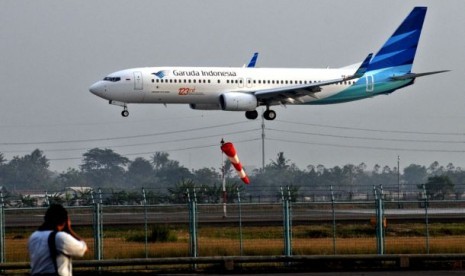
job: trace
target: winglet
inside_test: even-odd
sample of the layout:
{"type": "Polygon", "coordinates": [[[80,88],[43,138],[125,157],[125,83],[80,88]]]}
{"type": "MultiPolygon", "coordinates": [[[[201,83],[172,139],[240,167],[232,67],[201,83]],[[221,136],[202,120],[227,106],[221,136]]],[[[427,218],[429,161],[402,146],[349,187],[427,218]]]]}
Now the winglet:
{"type": "Polygon", "coordinates": [[[361,78],[365,73],[366,72],[371,60],[373,53],[370,53],[365,59],[357,70],[353,76],[353,78],[361,78]]]}
{"type": "Polygon", "coordinates": [[[258,52],[255,52],[253,56],[247,66],[248,68],[252,68],[255,67],[258,57],[258,52]]]}

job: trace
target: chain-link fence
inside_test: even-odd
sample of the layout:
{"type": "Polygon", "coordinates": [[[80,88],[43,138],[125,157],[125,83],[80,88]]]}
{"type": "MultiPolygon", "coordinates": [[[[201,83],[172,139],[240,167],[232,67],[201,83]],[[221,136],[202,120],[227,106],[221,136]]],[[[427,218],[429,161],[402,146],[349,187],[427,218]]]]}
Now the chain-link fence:
{"type": "MultiPolygon", "coordinates": [[[[196,200],[196,193],[187,191],[184,204],[152,204],[145,199],[139,205],[106,205],[97,194],[87,206],[67,206],[74,228],[87,242],[89,249],[85,259],[112,259],[223,256],[317,255],[374,254],[465,253],[465,227],[463,223],[465,212],[465,201],[457,200],[430,201],[426,199],[420,200],[385,200],[380,189],[376,188],[375,199],[363,201],[336,201],[333,197],[321,202],[293,202],[289,192],[283,191],[278,203],[241,203],[240,195],[235,203],[200,204],[196,200]]],[[[22,208],[2,206],[0,216],[1,262],[28,261],[27,238],[42,222],[46,207],[22,208]]]]}

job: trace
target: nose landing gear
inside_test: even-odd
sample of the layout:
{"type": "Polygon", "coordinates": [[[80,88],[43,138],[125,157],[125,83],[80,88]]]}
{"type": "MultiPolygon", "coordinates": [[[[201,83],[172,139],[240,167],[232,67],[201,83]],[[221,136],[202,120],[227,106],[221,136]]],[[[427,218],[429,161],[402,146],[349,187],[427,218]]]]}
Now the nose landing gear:
{"type": "Polygon", "coordinates": [[[121,114],[123,117],[128,117],[129,115],[129,110],[128,112],[126,103],[122,102],[114,101],[110,100],[109,103],[110,104],[119,106],[123,107],[123,112],[122,110],[121,114]]]}
{"type": "Polygon", "coordinates": [[[123,112],[122,110],[121,115],[124,117],[128,117],[129,115],[129,111],[128,111],[126,106],[125,105],[123,112]]]}

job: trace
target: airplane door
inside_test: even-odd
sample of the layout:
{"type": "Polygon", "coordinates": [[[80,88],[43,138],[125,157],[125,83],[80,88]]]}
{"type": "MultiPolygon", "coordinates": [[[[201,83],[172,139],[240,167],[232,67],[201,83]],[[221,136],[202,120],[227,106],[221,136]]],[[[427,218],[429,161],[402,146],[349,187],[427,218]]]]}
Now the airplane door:
{"type": "Polygon", "coordinates": [[[369,75],[367,76],[366,77],[366,92],[373,92],[374,90],[374,77],[373,75],[369,75]]]}
{"type": "Polygon", "coordinates": [[[142,73],[139,71],[135,71],[134,74],[134,90],[142,90],[143,88],[143,82],[142,73]]]}

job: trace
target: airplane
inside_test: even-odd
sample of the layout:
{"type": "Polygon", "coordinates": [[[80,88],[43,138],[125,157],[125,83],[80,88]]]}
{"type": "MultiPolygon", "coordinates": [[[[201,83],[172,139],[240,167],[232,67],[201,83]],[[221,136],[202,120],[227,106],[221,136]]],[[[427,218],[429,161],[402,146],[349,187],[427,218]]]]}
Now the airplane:
{"type": "Polygon", "coordinates": [[[247,66],[235,67],[151,67],[127,69],[111,73],[102,80],[96,82],[89,88],[90,92],[106,100],[111,104],[123,107],[122,116],[127,117],[129,113],[126,105],[136,103],[189,104],[192,109],[205,110],[243,111],[247,119],[254,119],[258,117],[257,107],[264,106],[263,119],[272,120],[276,118],[276,112],[269,107],[279,105],[309,104],[308,105],[343,103],[390,93],[413,84],[416,78],[449,71],[445,70],[422,73],[412,73],[411,71],[426,12],[428,7],[415,7],[376,54],[370,54],[360,63],[336,69],[294,68],[259,68],[254,66],[259,53],[255,53],[247,66]]]}

